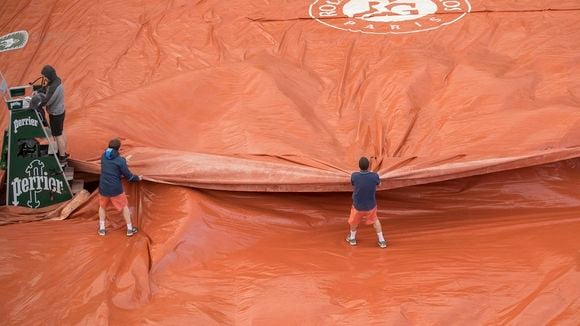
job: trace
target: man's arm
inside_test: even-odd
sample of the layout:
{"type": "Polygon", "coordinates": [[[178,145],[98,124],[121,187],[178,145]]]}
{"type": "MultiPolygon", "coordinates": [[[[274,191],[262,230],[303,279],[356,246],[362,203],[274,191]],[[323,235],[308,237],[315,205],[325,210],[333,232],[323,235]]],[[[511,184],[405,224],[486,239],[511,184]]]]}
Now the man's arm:
{"type": "Polygon", "coordinates": [[[47,104],[51,98],[52,99],[54,96],[55,90],[53,90],[51,86],[46,86],[46,91],[45,95],[42,100],[41,105],[43,106],[47,105],[47,104]]]}
{"type": "Polygon", "coordinates": [[[42,101],[42,106],[51,106],[58,98],[63,96],[63,88],[62,84],[59,84],[54,90],[53,87],[49,86],[46,94],[42,101]]]}
{"type": "Polygon", "coordinates": [[[121,159],[121,164],[120,168],[121,172],[126,179],[131,182],[135,182],[140,181],[140,177],[131,173],[131,172],[128,168],[127,164],[124,158],[121,159]]]}

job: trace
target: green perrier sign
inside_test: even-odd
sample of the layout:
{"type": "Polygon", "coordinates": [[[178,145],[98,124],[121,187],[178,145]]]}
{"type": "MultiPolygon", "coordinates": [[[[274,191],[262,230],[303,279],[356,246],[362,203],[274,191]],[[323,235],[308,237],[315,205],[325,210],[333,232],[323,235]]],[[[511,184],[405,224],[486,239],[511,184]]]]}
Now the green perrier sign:
{"type": "Polygon", "coordinates": [[[63,170],[54,154],[50,152],[48,144],[42,145],[42,139],[46,140],[47,136],[36,111],[26,109],[10,110],[9,145],[7,179],[8,196],[7,201],[8,205],[36,208],[43,207],[71,199],[72,195],[70,186],[64,175],[63,170]]]}
{"type": "Polygon", "coordinates": [[[11,33],[1,36],[0,37],[0,52],[3,52],[23,48],[26,44],[28,40],[28,33],[25,31],[19,31],[11,33]]]}

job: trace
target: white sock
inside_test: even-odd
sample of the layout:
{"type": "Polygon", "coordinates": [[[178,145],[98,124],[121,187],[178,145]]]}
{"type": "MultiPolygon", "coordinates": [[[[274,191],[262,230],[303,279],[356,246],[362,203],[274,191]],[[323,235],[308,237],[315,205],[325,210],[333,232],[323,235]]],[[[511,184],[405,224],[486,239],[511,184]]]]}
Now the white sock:
{"type": "Polygon", "coordinates": [[[100,230],[101,229],[105,229],[105,222],[104,220],[100,220],[99,223],[100,230]]]}
{"type": "Polygon", "coordinates": [[[379,233],[377,233],[378,240],[381,241],[385,241],[384,236],[383,238],[383,233],[381,232],[379,233]]]}
{"type": "Polygon", "coordinates": [[[127,230],[132,230],[133,228],[132,224],[130,223],[128,224],[127,225],[127,230]]]}
{"type": "Polygon", "coordinates": [[[356,232],[358,231],[352,231],[351,229],[350,234],[350,239],[355,239],[356,235],[356,232]]]}

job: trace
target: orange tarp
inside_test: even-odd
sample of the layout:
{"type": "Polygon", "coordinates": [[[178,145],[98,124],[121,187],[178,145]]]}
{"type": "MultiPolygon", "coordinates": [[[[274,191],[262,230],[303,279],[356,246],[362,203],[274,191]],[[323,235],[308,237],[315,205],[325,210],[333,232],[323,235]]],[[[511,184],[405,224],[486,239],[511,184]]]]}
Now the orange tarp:
{"type": "MultiPolygon", "coordinates": [[[[134,172],[145,175],[147,182],[129,186],[130,204],[141,232],[129,240],[122,234],[122,218],[110,211],[110,232],[105,238],[97,237],[97,201],[95,195],[66,221],[50,221],[57,207],[38,211],[0,207],[0,320],[4,324],[294,324],[327,325],[350,324],[578,324],[580,276],[578,272],[580,113],[580,7],[579,1],[412,0],[413,6],[378,2],[372,15],[363,17],[366,1],[85,1],[4,1],[0,15],[0,35],[26,29],[30,39],[23,49],[0,52],[0,70],[12,86],[35,80],[44,64],[54,65],[65,86],[67,116],[64,123],[73,165],[78,172],[99,174],[99,158],[109,139],[119,136],[125,141],[122,150],[134,172]],[[344,244],[350,200],[349,176],[361,155],[368,155],[383,181],[378,195],[379,213],[391,248],[378,250],[371,229],[360,229],[360,245],[353,249],[344,244]],[[416,19],[386,23],[381,9],[418,10],[416,19]]],[[[0,111],[0,125],[7,125],[7,110],[0,111]]]]}

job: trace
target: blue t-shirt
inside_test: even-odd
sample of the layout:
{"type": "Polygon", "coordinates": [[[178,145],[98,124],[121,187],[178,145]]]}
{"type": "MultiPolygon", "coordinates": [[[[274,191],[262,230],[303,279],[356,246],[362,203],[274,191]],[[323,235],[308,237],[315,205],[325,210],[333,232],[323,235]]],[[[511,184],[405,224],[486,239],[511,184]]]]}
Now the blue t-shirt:
{"type": "Polygon", "coordinates": [[[356,172],[351,175],[351,183],[353,186],[353,193],[352,197],[353,201],[353,206],[359,211],[367,211],[371,210],[376,207],[376,201],[375,196],[376,192],[376,188],[380,183],[380,179],[378,174],[374,172],[366,171],[359,171],[361,172],[356,172]]]}

